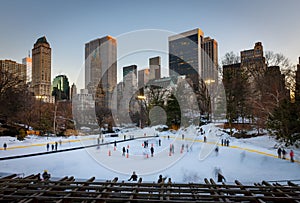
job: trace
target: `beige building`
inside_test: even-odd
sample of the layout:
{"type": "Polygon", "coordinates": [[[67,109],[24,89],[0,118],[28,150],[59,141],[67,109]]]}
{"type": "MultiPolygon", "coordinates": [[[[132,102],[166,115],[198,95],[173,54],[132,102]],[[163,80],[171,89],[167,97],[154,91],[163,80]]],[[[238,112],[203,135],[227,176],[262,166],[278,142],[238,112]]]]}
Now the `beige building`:
{"type": "Polygon", "coordinates": [[[25,85],[26,81],[26,65],[17,63],[17,62],[10,60],[0,60],[0,70],[5,70],[3,71],[11,73],[14,77],[16,77],[24,82],[25,85]]]}
{"type": "Polygon", "coordinates": [[[51,94],[51,50],[50,45],[47,41],[45,35],[37,40],[32,51],[32,90],[36,98],[41,99],[45,101],[50,102],[53,100],[51,94]]]}

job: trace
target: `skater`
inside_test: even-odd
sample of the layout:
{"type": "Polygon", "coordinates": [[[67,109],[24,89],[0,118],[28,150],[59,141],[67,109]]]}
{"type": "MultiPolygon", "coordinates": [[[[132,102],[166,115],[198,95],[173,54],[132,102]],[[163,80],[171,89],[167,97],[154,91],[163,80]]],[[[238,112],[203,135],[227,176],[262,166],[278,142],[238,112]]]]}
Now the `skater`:
{"type": "Polygon", "coordinates": [[[204,134],[204,143],[206,143],[207,139],[207,138],[204,134]]]}
{"type": "Polygon", "coordinates": [[[224,176],[219,172],[218,175],[217,182],[223,182],[223,179],[225,183],[226,181],[226,180],[224,176]]]}
{"type": "Polygon", "coordinates": [[[290,158],[291,162],[294,162],[294,153],[292,149],[290,152],[290,158]]]}
{"type": "Polygon", "coordinates": [[[224,142],[223,138],[222,140],[221,138],[221,146],[223,146],[224,142]]]}
{"type": "Polygon", "coordinates": [[[122,152],[122,156],[126,156],[125,155],[126,150],[124,146],[122,149],[123,154],[122,152]]]}
{"type": "Polygon", "coordinates": [[[154,153],[154,148],[153,145],[150,149],[151,155],[152,158],[154,153]]]}
{"type": "Polygon", "coordinates": [[[282,149],[279,147],[277,151],[278,157],[279,158],[281,158],[282,149]]]}
{"type": "Polygon", "coordinates": [[[42,176],[45,181],[49,180],[51,176],[48,172],[47,170],[44,170],[43,174],[42,175],[42,176]]]}
{"type": "Polygon", "coordinates": [[[181,154],[184,150],[184,144],[182,144],[181,150],[181,154]]]}
{"type": "Polygon", "coordinates": [[[55,141],[55,151],[57,151],[58,145],[57,141],[56,143],[55,141]]]}
{"type": "Polygon", "coordinates": [[[54,150],[54,144],[51,145],[52,151],[54,150]]]}
{"type": "Polygon", "coordinates": [[[215,149],[216,155],[217,157],[218,155],[219,149],[217,145],[215,149]]]}
{"type": "Polygon", "coordinates": [[[167,137],[169,141],[170,137],[170,136],[168,135],[167,137]]]}
{"type": "Polygon", "coordinates": [[[159,146],[161,146],[161,140],[160,138],[158,142],[159,146]]]}
{"type": "Polygon", "coordinates": [[[126,140],[126,135],[124,135],[124,140],[126,140]]]}
{"type": "Polygon", "coordinates": [[[286,152],[284,148],[282,150],[282,159],[286,159],[286,152]]]}
{"type": "Polygon", "coordinates": [[[189,152],[189,146],[190,145],[186,144],[186,151],[189,152]]]}
{"type": "Polygon", "coordinates": [[[135,172],[134,170],[131,176],[128,180],[129,181],[133,180],[131,181],[137,181],[138,177],[135,172]]]}
{"type": "Polygon", "coordinates": [[[7,146],[6,141],[3,145],[4,150],[8,149],[7,148],[7,146]]]}
{"type": "Polygon", "coordinates": [[[172,151],[173,155],[175,150],[174,149],[174,144],[173,143],[171,147],[172,151]]]}
{"type": "Polygon", "coordinates": [[[159,184],[163,184],[167,177],[164,177],[163,179],[162,175],[159,175],[159,178],[157,182],[159,184]]]}
{"type": "Polygon", "coordinates": [[[184,134],[182,134],[182,140],[184,140],[184,134]]]}
{"type": "Polygon", "coordinates": [[[97,140],[97,144],[100,145],[100,138],[98,136],[97,140]]]}
{"type": "Polygon", "coordinates": [[[49,150],[49,144],[48,142],[46,146],[47,150],[48,152],[49,150]]]}
{"type": "Polygon", "coordinates": [[[62,140],[59,140],[60,147],[62,144],[62,140]]]}
{"type": "Polygon", "coordinates": [[[114,142],[114,147],[118,146],[117,145],[116,139],[114,142]]]}
{"type": "Polygon", "coordinates": [[[228,140],[226,140],[226,146],[229,147],[229,145],[230,141],[228,140]]]}

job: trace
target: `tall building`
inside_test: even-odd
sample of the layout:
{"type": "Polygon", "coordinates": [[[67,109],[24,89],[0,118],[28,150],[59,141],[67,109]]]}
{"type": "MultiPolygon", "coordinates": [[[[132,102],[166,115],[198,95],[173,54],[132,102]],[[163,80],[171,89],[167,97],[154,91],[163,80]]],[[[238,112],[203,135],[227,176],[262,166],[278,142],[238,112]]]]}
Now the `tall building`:
{"type": "Polygon", "coordinates": [[[70,100],[70,88],[68,79],[66,75],[59,75],[55,77],[52,84],[52,96],[56,97],[55,98],[55,101],[64,100],[70,100]]]}
{"type": "Polygon", "coordinates": [[[123,67],[123,81],[125,86],[128,86],[128,84],[131,88],[132,89],[137,86],[137,66],[135,65],[131,65],[129,66],[123,67]]]}
{"type": "Polygon", "coordinates": [[[89,92],[89,94],[92,94],[94,98],[101,98],[96,95],[96,92],[100,92],[102,99],[99,100],[99,104],[103,105],[108,108],[113,89],[117,86],[117,67],[116,63],[117,59],[117,43],[116,39],[110,36],[105,36],[105,37],[93,40],[85,44],[85,85],[89,92]],[[102,90],[97,90],[98,87],[102,90]]]}
{"type": "Polygon", "coordinates": [[[218,70],[217,72],[218,64],[218,44],[216,40],[209,37],[205,37],[202,44],[202,49],[203,47],[204,52],[202,55],[202,64],[201,75],[204,80],[204,81],[213,80],[217,83],[218,75],[218,70]]]}
{"type": "Polygon", "coordinates": [[[29,53],[28,57],[23,58],[22,60],[22,64],[26,65],[26,71],[27,69],[26,73],[27,77],[27,81],[25,82],[30,83],[32,80],[32,57],[31,59],[30,55],[29,53]]]}
{"type": "Polygon", "coordinates": [[[0,60],[0,70],[2,70],[6,72],[8,72],[19,79],[25,84],[26,82],[26,65],[17,63],[17,62],[10,60],[0,60]]]}
{"type": "Polygon", "coordinates": [[[155,57],[149,59],[150,75],[149,80],[151,80],[156,79],[156,80],[161,78],[161,57],[159,56],[155,57]]]}
{"type": "Polygon", "coordinates": [[[70,99],[72,100],[73,96],[75,96],[77,93],[77,88],[75,84],[73,83],[71,87],[70,99]]]}
{"type": "Polygon", "coordinates": [[[200,67],[201,69],[201,45],[203,41],[203,31],[200,29],[195,29],[190,31],[189,31],[176,35],[171,36],[168,38],[169,44],[169,77],[176,77],[179,75],[185,75],[191,80],[193,84],[199,84],[199,77],[201,72],[200,67]]]}
{"type": "Polygon", "coordinates": [[[149,82],[150,70],[151,69],[148,68],[140,70],[138,72],[138,85],[139,93],[140,95],[144,95],[144,89],[145,85],[149,82]]]}
{"type": "Polygon", "coordinates": [[[300,56],[299,59],[299,63],[297,65],[296,76],[295,81],[296,85],[295,90],[295,101],[299,103],[300,103],[300,56]]]}
{"type": "Polygon", "coordinates": [[[204,34],[201,29],[197,28],[177,35],[170,36],[168,40],[169,40],[169,73],[170,77],[175,77],[181,75],[185,75],[187,79],[191,81],[194,88],[198,88],[200,78],[204,81],[216,81],[218,76],[217,75],[218,53],[218,46],[217,41],[208,37],[204,38],[204,34]]]}
{"type": "Polygon", "coordinates": [[[47,40],[45,36],[43,36],[36,41],[32,50],[32,88],[34,95],[38,98],[43,98],[44,101],[46,101],[50,102],[52,100],[51,93],[51,50],[50,45],[47,40]]]}

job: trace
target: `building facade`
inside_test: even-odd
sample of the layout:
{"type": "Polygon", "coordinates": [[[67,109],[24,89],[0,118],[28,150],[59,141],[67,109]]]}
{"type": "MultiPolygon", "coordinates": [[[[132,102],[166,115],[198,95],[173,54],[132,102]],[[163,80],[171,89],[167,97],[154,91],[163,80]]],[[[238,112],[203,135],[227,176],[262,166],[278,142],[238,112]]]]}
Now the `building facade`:
{"type": "Polygon", "coordinates": [[[150,73],[149,80],[156,80],[161,78],[161,57],[159,56],[151,58],[149,60],[150,73]]]}
{"type": "Polygon", "coordinates": [[[0,70],[12,74],[12,76],[21,80],[21,83],[25,84],[26,82],[26,65],[17,63],[16,61],[8,60],[0,60],[0,70]]]}
{"type": "Polygon", "coordinates": [[[73,83],[71,87],[70,99],[72,100],[73,96],[75,96],[77,93],[77,88],[75,84],[73,83]]]}
{"type": "Polygon", "coordinates": [[[89,94],[92,94],[98,104],[104,107],[109,108],[111,100],[112,93],[117,84],[117,63],[116,65],[117,57],[117,43],[116,39],[110,36],[105,36],[105,37],[93,40],[85,44],[85,85],[89,92],[89,94]]]}
{"type": "Polygon", "coordinates": [[[56,97],[55,98],[55,101],[64,100],[70,100],[70,88],[68,79],[66,75],[59,75],[55,77],[52,84],[52,96],[56,97]]]}
{"type": "Polygon", "coordinates": [[[217,82],[218,78],[218,73],[217,69],[218,65],[218,45],[217,41],[208,37],[204,38],[204,34],[201,29],[197,28],[177,35],[170,36],[168,40],[169,40],[169,74],[171,78],[176,77],[180,75],[185,75],[187,80],[191,82],[195,90],[199,88],[199,80],[208,81],[213,82],[211,81],[217,82]]]}
{"type": "Polygon", "coordinates": [[[22,59],[22,64],[26,65],[26,73],[27,81],[25,82],[30,83],[31,83],[32,79],[32,57],[31,59],[30,55],[27,55],[29,56],[22,59]]]}
{"type": "Polygon", "coordinates": [[[51,91],[51,48],[45,36],[43,36],[36,41],[32,50],[32,85],[31,83],[32,90],[34,94],[37,98],[41,98],[45,101],[51,102],[50,101],[52,100],[51,91]]]}

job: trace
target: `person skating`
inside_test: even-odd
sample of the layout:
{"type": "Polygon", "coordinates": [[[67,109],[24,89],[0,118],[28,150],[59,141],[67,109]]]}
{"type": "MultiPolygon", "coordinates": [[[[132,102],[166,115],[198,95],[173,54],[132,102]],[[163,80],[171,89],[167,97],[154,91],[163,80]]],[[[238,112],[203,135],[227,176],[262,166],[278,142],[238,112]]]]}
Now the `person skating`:
{"type": "Polygon", "coordinates": [[[294,162],[294,153],[292,149],[290,152],[290,158],[291,162],[294,162]]]}
{"type": "Polygon", "coordinates": [[[48,152],[49,150],[49,144],[48,142],[46,146],[47,150],[48,152]]]}
{"type": "Polygon", "coordinates": [[[151,157],[153,157],[154,151],[154,147],[152,145],[150,149],[151,155],[151,157]]]}
{"type": "Polygon", "coordinates": [[[160,138],[158,142],[159,146],[161,146],[161,140],[160,138]]]}
{"type": "Polygon", "coordinates": [[[133,173],[129,179],[127,180],[129,181],[133,180],[131,181],[137,181],[138,177],[135,172],[134,170],[133,173]]]}
{"type": "Polygon", "coordinates": [[[124,155],[125,157],[125,155],[126,150],[124,146],[122,149],[123,154],[122,152],[123,157],[124,155]]]}
{"type": "Polygon", "coordinates": [[[207,139],[207,138],[204,134],[204,143],[206,143],[207,139]]]}
{"type": "Polygon", "coordinates": [[[7,148],[7,146],[6,141],[3,145],[4,150],[8,149],[7,148]]]}
{"type": "Polygon", "coordinates": [[[57,141],[56,143],[55,141],[55,151],[57,151],[58,145],[57,141]]]}
{"type": "Polygon", "coordinates": [[[278,157],[279,158],[281,158],[282,149],[279,147],[277,151],[278,157]]]}
{"type": "Polygon", "coordinates": [[[286,152],[284,148],[282,150],[282,159],[286,159],[286,152]]]}

